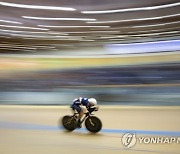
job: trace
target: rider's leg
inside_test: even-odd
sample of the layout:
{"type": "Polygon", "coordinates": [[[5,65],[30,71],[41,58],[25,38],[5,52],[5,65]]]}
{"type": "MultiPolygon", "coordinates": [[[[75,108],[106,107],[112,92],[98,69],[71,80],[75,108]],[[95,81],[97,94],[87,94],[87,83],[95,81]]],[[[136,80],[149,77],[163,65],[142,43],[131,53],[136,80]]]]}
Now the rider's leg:
{"type": "Polygon", "coordinates": [[[78,118],[80,121],[82,117],[86,112],[87,111],[85,106],[81,106],[81,112],[80,110],[78,118]]]}
{"type": "Polygon", "coordinates": [[[72,105],[72,109],[77,111],[79,113],[78,118],[78,123],[79,127],[78,125],[79,129],[81,126],[81,119],[84,114],[85,112],[86,114],[86,107],[77,105],[72,105]]]}
{"type": "Polygon", "coordinates": [[[78,126],[77,127],[81,128],[82,127],[81,124],[81,119],[86,112],[86,107],[82,106],[81,107],[81,111],[79,112],[78,121],[78,126]]]}

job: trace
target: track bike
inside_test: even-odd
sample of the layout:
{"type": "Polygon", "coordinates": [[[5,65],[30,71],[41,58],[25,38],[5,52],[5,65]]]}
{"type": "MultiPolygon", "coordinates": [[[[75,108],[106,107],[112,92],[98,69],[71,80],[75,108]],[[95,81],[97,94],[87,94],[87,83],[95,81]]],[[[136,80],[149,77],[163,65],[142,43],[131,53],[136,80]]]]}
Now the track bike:
{"type": "Polygon", "coordinates": [[[78,125],[82,125],[83,122],[85,122],[85,126],[89,132],[95,133],[99,132],[102,128],[102,123],[100,119],[98,117],[94,116],[93,112],[98,110],[95,109],[97,108],[89,108],[80,122],[79,124],[78,121],[78,117],[79,113],[74,110],[73,111],[73,115],[65,115],[62,119],[62,124],[65,129],[69,131],[72,131],[76,129],[77,127],[78,129],[78,125]]]}

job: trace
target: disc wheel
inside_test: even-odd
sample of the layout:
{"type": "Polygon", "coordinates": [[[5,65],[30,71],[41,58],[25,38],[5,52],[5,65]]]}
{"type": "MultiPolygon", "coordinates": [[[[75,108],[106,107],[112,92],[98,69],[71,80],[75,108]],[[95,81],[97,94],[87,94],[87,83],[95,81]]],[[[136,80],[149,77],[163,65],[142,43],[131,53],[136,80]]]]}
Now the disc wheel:
{"type": "Polygon", "coordinates": [[[75,118],[71,116],[67,116],[69,115],[65,116],[62,118],[62,124],[65,129],[69,131],[73,131],[76,127],[77,126],[77,122],[75,118]]]}
{"type": "Polygon", "coordinates": [[[91,116],[87,118],[85,122],[85,125],[88,130],[93,133],[95,133],[99,132],[102,128],[102,124],[101,120],[97,117],[93,116],[91,116]]]}

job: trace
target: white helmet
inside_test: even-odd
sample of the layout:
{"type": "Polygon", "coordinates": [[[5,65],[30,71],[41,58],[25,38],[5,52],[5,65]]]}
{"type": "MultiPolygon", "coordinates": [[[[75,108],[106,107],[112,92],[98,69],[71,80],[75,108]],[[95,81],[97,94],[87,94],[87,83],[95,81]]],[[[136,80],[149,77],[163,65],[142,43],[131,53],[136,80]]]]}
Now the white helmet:
{"type": "Polygon", "coordinates": [[[97,104],[97,102],[95,98],[89,98],[88,100],[91,106],[96,106],[97,104]]]}

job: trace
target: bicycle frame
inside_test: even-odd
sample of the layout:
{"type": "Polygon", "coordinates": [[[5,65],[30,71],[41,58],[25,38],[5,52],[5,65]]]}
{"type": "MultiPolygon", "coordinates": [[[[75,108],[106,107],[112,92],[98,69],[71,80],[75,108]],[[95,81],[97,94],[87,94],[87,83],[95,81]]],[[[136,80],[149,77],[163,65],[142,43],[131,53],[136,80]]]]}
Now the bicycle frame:
{"type": "Polygon", "coordinates": [[[78,117],[79,113],[75,110],[72,111],[74,112],[70,115],[67,115],[62,118],[62,123],[65,129],[69,131],[72,131],[77,128],[81,128],[81,124],[84,123],[85,123],[85,127],[86,127],[88,131],[95,133],[99,132],[101,130],[102,126],[101,120],[98,117],[94,116],[90,116],[95,114],[91,113],[98,110],[95,110],[95,108],[93,109],[88,109],[86,113],[84,113],[81,121],[79,121],[78,117]]]}
{"type": "MultiPolygon", "coordinates": [[[[86,118],[90,116],[90,115],[94,115],[88,111],[89,112],[84,113],[85,116],[83,118],[80,123],[81,125],[86,119],[86,118]]],[[[79,113],[75,111],[74,112],[73,117],[78,118],[75,116],[80,114],[79,113]]]]}

